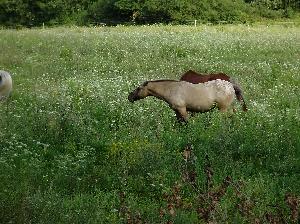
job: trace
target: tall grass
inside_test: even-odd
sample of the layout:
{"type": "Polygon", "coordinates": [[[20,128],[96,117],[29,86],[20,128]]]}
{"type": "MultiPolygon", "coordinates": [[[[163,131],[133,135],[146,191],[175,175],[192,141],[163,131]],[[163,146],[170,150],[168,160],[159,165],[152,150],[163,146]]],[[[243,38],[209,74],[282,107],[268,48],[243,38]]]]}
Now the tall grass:
{"type": "MultiPolygon", "coordinates": [[[[229,174],[234,182],[244,182],[243,195],[257,203],[253,213],[257,218],[275,209],[271,205],[280,205],[288,212],[283,200],[286,191],[300,196],[300,120],[299,113],[300,31],[298,27],[271,26],[203,26],[198,27],[178,26],[157,26],[120,27],[35,29],[13,30],[0,30],[0,69],[12,72],[14,90],[10,101],[0,104],[0,222],[5,223],[125,223],[130,221],[123,211],[124,207],[141,220],[151,223],[160,223],[165,221],[158,212],[166,203],[163,195],[171,192],[174,185],[182,182],[182,151],[188,144],[192,145],[195,158],[196,185],[199,192],[205,189],[204,158],[208,155],[214,170],[213,181],[219,185],[229,174]],[[245,114],[237,104],[238,112],[230,118],[215,111],[209,114],[200,114],[190,119],[189,125],[183,126],[177,123],[172,111],[164,103],[150,98],[131,105],[127,99],[128,92],[143,81],[154,79],[178,79],[188,68],[201,72],[224,72],[236,78],[243,88],[249,111],[245,114]]],[[[229,192],[221,199],[215,221],[246,222],[236,209],[237,200],[233,195],[233,189],[229,187],[229,192]]],[[[196,223],[201,220],[193,210],[177,208],[174,223],[196,223]]],[[[186,187],[182,196],[187,204],[193,204],[194,191],[186,187]]]]}

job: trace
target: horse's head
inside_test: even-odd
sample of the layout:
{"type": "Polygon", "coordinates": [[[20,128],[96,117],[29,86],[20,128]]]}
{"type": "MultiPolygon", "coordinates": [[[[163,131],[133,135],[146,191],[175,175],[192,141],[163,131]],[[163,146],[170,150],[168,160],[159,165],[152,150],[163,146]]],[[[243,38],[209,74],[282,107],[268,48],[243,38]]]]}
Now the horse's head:
{"type": "Polygon", "coordinates": [[[148,81],[145,82],[140,86],[131,92],[128,97],[128,100],[133,103],[133,102],[138,100],[143,99],[149,95],[149,92],[147,87],[148,83],[148,81]]]}

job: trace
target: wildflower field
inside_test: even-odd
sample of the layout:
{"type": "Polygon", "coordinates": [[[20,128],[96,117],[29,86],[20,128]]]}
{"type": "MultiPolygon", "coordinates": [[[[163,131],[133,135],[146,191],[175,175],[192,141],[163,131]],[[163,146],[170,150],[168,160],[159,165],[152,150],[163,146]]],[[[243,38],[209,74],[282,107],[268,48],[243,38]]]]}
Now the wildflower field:
{"type": "Polygon", "coordinates": [[[64,27],[40,29],[0,30],[0,69],[11,72],[14,84],[12,95],[8,101],[0,104],[0,223],[213,223],[263,223],[286,222],[291,223],[299,221],[300,169],[300,26],[230,25],[207,26],[202,25],[197,27],[185,26],[164,26],[98,27],[94,28],[64,27]],[[223,72],[235,78],[241,84],[249,111],[245,113],[237,103],[237,113],[230,117],[220,113],[216,110],[190,118],[188,125],[177,124],[173,111],[163,102],[150,97],[132,104],[127,99],[128,93],[144,81],[156,79],[179,79],[182,73],[190,69],[200,72],[223,72]]]}

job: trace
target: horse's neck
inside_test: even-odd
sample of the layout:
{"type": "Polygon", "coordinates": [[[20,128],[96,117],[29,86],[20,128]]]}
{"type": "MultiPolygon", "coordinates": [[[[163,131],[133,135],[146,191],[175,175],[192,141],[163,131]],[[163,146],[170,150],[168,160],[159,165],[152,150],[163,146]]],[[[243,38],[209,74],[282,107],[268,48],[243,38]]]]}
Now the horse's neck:
{"type": "Polygon", "coordinates": [[[165,100],[163,101],[168,101],[170,97],[170,88],[172,88],[171,85],[173,84],[170,80],[170,82],[165,81],[163,82],[152,82],[148,84],[148,89],[150,93],[150,96],[153,96],[160,99],[165,100]]]}

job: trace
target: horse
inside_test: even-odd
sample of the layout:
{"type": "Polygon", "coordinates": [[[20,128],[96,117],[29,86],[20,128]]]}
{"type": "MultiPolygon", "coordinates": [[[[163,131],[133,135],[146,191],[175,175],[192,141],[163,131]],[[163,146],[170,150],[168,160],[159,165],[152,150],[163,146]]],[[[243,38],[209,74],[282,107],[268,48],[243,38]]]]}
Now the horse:
{"type": "Polygon", "coordinates": [[[223,80],[218,79],[203,83],[195,84],[189,83],[191,82],[172,80],[163,80],[147,81],[145,82],[134,90],[128,95],[128,100],[133,103],[134,102],[145,98],[149,96],[153,96],[157,98],[166,102],[175,113],[178,120],[179,121],[187,122],[188,118],[188,112],[207,112],[216,106],[221,112],[226,112],[232,104],[234,98],[235,92],[233,86],[230,82],[223,80]]]}
{"type": "Polygon", "coordinates": [[[243,97],[242,91],[238,83],[232,78],[224,73],[213,73],[209,74],[203,73],[198,73],[192,70],[190,70],[186,72],[181,76],[180,81],[186,81],[194,84],[203,83],[214,80],[219,79],[227,81],[232,83],[235,93],[237,99],[240,103],[242,106],[243,111],[247,111],[248,110],[243,97]]]}
{"type": "Polygon", "coordinates": [[[12,80],[11,76],[8,72],[0,70],[0,101],[3,100],[5,100],[10,94],[12,90],[12,80]]]}

